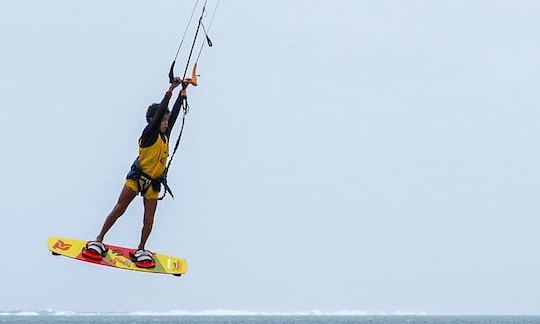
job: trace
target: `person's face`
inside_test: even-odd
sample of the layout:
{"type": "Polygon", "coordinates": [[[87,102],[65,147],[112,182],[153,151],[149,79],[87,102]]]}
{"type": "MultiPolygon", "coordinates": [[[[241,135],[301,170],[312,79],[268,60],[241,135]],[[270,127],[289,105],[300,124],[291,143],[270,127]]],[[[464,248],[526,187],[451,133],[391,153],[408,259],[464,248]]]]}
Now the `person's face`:
{"type": "Polygon", "coordinates": [[[167,130],[168,126],[169,114],[165,114],[162,119],[160,125],[160,132],[165,132],[167,130]]]}

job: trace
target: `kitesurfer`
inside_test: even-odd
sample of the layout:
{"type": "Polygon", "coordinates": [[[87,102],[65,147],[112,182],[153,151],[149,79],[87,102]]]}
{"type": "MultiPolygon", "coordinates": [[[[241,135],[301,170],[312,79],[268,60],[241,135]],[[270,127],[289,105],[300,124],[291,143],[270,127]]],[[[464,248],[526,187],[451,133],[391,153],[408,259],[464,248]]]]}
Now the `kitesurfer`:
{"type": "MultiPolygon", "coordinates": [[[[167,184],[166,179],[167,160],[169,155],[169,139],[171,132],[185,100],[187,83],[178,78],[174,78],[168,90],[160,103],[155,103],[149,106],[146,113],[147,126],[143,130],[138,142],[139,146],[138,156],[132,165],[116,204],[105,220],[101,230],[94,241],[88,242],[83,250],[84,255],[93,259],[100,260],[107,252],[106,246],[102,243],[106,234],[134,199],[139,193],[143,196],[144,208],[143,224],[140,241],[137,249],[133,254],[134,261],[138,267],[151,268],[155,266],[155,261],[151,252],[145,249],[146,242],[151,232],[160,192],[161,184],[170,194],[170,189],[167,184]],[[173,90],[182,83],[183,88],[171,111],[169,111],[168,106],[173,90]]],[[[190,78],[184,81],[189,82],[190,78]]]]}

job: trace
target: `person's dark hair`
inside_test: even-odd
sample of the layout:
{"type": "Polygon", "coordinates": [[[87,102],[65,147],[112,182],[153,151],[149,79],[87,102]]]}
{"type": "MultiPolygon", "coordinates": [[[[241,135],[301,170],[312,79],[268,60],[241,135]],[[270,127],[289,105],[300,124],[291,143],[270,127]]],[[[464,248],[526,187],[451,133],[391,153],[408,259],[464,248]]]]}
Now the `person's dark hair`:
{"type": "MultiPolygon", "coordinates": [[[[146,119],[149,124],[155,115],[159,107],[159,105],[158,103],[154,103],[148,107],[146,114],[146,119]]],[[[165,113],[169,114],[170,112],[168,108],[166,108],[165,111],[165,113]]]]}

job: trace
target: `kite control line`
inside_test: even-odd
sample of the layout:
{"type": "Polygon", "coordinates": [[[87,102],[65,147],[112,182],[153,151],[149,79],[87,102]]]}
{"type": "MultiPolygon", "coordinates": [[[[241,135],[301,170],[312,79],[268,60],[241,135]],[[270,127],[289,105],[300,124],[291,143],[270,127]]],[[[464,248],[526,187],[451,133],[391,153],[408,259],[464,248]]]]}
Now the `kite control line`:
{"type": "MultiPolygon", "coordinates": [[[[164,172],[163,178],[166,179],[170,167],[180,143],[184,128],[186,116],[189,111],[189,105],[187,99],[187,89],[189,85],[196,86],[198,85],[198,80],[197,67],[200,56],[205,43],[210,47],[214,45],[208,35],[209,27],[207,30],[203,23],[203,18],[205,17],[207,0],[205,0],[201,11],[191,47],[187,60],[183,75],[181,79],[182,87],[180,94],[182,111],[182,122],[177,140],[170,158],[164,172]],[[187,72],[189,68],[191,60],[201,27],[205,36],[205,42],[203,42],[192,68],[191,77],[187,78],[187,72]]],[[[183,44],[188,30],[197,7],[199,0],[197,0],[194,7],[178,48],[176,54],[170,67],[168,76],[170,84],[171,83],[175,82],[174,68],[178,55],[183,44]]],[[[213,21],[220,1],[218,0],[209,26],[210,27],[213,21]]],[[[160,200],[166,196],[167,191],[165,190],[163,194],[159,199],[160,200]]]]}

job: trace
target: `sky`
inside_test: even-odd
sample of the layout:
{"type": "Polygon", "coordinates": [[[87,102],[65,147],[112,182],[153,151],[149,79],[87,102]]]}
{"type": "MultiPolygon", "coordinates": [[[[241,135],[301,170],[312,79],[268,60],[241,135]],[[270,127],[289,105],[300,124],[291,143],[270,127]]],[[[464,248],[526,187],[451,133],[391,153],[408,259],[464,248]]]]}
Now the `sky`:
{"type": "MultiPolygon", "coordinates": [[[[23,0],[0,3],[0,39],[1,155],[3,212],[0,239],[4,256],[0,274],[0,311],[45,309],[100,312],[228,309],[275,312],[356,310],[370,312],[401,312],[437,314],[540,314],[539,204],[540,122],[538,82],[540,49],[538,38],[540,4],[536,1],[441,0],[321,1],[221,1],[209,33],[215,46],[204,49],[199,63],[200,85],[189,90],[190,109],[180,147],[168,176],[176,198],[160,201],[148,249],[187,258],[190,272],[181,278],[119,270],[51,256],[45,245],[51,235],[93,240],[115,202],[137,151],[137,140],[145,124],[146,107],[161,99],[168,86],[168,70],[193,7],[194,1],[45,1],[23,0]]],[[[139,196],[105,238],[108,243],[133,247],[139,242],[143,207],[139,196]]],[[[184,45],[176,65],[181,75],[189,47],[184,45]]],[[[196,24],[192,23],[186,42],[191,41],[196,24]]],[[[210,12],[217,2],[209,0],[210,12]]]]}

